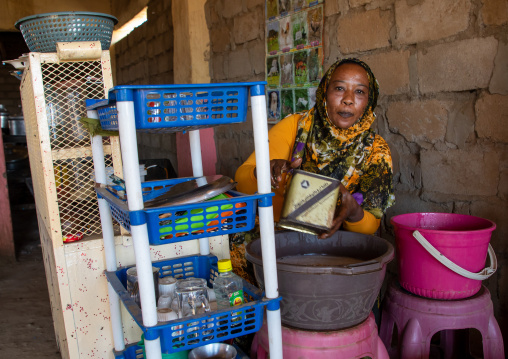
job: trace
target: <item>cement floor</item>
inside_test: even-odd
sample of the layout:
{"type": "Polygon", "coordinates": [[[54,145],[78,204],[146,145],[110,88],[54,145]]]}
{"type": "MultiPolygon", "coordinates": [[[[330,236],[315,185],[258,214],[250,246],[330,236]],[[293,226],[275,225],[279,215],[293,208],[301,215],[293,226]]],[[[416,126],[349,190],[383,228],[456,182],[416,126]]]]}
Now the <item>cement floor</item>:
{"type": "Polygon", "coordinates": [[[61,358],[60,352],[55,337],[49,297],[39,236],[34,202],[33,197],[25,183],[16,179],[14,175],[8,173],[11,208],[11,213],[13,221],[14,237],[16,252],[16,260],[0,260],[0,332],[2,336],[0,343],[0,358],[61,358]]]}
{"type": "Polygon", "coordinates": [[[25,249],[15,262],[1,261],[0,266],[0,301],[1,305],[0,314],[0,333],[2,333],[2,341],[0,341],[0,358],[61,358],[55,337],[48,291],[40,247],[35,246],[28,253],[25,249]]]}

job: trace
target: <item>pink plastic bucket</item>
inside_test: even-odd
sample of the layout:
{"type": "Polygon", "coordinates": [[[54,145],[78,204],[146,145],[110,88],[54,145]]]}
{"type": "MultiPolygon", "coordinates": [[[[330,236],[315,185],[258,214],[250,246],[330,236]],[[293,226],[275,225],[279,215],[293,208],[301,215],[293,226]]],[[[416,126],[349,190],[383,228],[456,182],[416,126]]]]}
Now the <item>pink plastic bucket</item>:
{"type": "Polygon", "coordinates": [[[481,287],[481,280],[470,279],[454,272],[432,256],[413,236],[414,231],[418,230],[428,242],[444,256],[457,265],[468,271],[475,273],[484,270],[491,235],[496,226],[492,221],[477,217],[467,215],[444,213],[410,213],[392,217],[391,222],[394,226],[396,239],[396,249],[399,273],[399,282],[403,288],[417,295],[429,298],[440,299],[460,299],[469,297],[477,293],[481,287]]]}

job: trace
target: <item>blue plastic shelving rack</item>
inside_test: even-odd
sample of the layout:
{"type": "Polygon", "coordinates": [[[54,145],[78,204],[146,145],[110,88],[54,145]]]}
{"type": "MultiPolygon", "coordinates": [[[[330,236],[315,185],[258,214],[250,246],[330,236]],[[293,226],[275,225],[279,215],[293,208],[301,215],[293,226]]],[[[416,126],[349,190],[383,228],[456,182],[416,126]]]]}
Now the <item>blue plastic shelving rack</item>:
{"type": "MultiPolygon", "coordinates": [[[[122,201],[110,192],[104,192],[106,177],[102,139],[99,135],[92,138],[92,147],[100,213],[103,232],[115,352],[130,359],[131,351],[139,358],[139,349],[125,349],[120,308],[120,298],[144,332],[144,353],[148,359],[162,359],[162,351],[169,353],[227,339],[257,331],[265,311],[271,340],[270,357],[274,359],[282,359],[282,344],[280,307],[277,280],[271,185],[270,178],[265,90],[266,81],[242,83],[136,86],[118,86],[111,89],[107,100],[87,100],[87,117],[100,119],[102,128],[119,132],[127,201],[122,201]],[[215,126],[245,122],[250,94],[259,195],[249,196],[234,193],[224,202],[193,204],[183,209],[163,208],[175,215],[187,211],[187,217],[182,220],[165,224],[175,231],[190,221],[190,227],[184,230],[184,235],[174,235],[171,239],[182,241],[186,235],[199,240],[200,255],[186,261],[194,266],[205,260],[204,266],[213,270],[216,258],[210,255],[207,234],[217,235],[216,231],[243,231],[250,226],[243,217],[247,212],[252,219],[254,210],[247,209],[257,202],[265,275],[265,297],[247,284],[245,292],[250,296],[248,302],[231,310],[222,310],[202,316],[197,315],[160,325],[157,321],[156,302],[149,245],[160,239],[160,226],[152,225],[159,233],[150,235],[148,223],[153,210],[144,208],[143,192],[149,185],[140,182],[136,131],[159,133],[189,131],[192,163],[195,178],[203,176],[200,142],[198,129],[215,126]],[[122,225],[130,231],[133,239],[140,297],[142,310],[125,294],[124,269],[117,268],[114,244],[113,216],[112,209],[122,225]],[[217,210],[209,218],[204,215],[210,207],[217,210]],[[218,221],[225,212],[226,222],[218,221]]],[[[181,264],[179,258],[164,262],[165,267],[181,264]]],[[[169,182],[153,188],[148,188],[148,192],[171,186],[169,182]]]]}
{"type": "MultiPolygon", "coordinates": [[[[263,292],[244,280],[244,287],[245,301],[243,305],[176,320],[165,323],[160,323],[153,327],[145,327],[142,322],[142,315],[141,310],[126,290],[127,275],[126,274],[128,267],[120,268],[115,272],[107,272],[106,276],[133,318],[143,331],[145,338],[161,337],[161,349],[163,353],[173,353],[179,351],[192,349],[206,344],[215,343],[256,332],[261,328],[263,321],[264,307],[272,303],[280,301],[281,297],[274,299],[263,299],[263,292]]],[[[168,260],[153,262],[152,266],[159,268],[160,277],[171,276],[180,279],[191,277],[203,278],[207,280],[209,287],[212,287],[213,279],[218,276],[217,257],[209,255],[207,256],[186,256],[168,260]]]]}

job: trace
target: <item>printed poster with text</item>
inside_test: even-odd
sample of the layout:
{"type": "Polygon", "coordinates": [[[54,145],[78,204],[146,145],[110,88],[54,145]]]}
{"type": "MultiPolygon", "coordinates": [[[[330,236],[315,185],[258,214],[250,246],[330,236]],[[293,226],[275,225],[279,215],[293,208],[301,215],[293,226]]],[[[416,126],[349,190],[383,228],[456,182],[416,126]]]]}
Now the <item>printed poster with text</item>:
{"type": "Polygon", "coordinates": [[[266,55],[267,105],[268,123],[274,124],[290,114],[310,109],[314,106],[316,89],[323,74],[323,33],[324,19],[323,0],[266,0],[266,55]]]}

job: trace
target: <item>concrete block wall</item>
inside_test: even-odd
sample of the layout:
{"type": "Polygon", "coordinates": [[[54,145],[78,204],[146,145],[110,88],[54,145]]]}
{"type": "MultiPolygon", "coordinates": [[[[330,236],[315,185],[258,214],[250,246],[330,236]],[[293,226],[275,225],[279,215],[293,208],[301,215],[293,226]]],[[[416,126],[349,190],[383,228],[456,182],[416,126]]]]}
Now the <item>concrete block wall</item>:
{"type": "MultiPolygon", "coordinates": [[[[126,37],[114,45],[114,53],[116,64],[115,85],[143,85],[170,84],[174,83],[173,64],[173,31],[171,5],[172,0],[152,0],[148,2],[147,21],[135,29],[126,37]]],[[[176,148],[176,139],[175,134],[146,134],[137,132],[139,159],[159,159],[166,158],[171,161],[173,168],[177,169],[176,148]]]]}
{"type": "MultiPolygon", "coordinates": [[[[499,270],[488,280],[484,281],[491,293],[497,318],[505,337],[508,338],[508,204],[508,3],[504,0],[325,0],[325,29],[324,33],[325,69],[341,57],[359,57],[370,65],[380,84],[380,96],[375,127],[387,141],[392,151],[395,173],[396,204],[385,215],[383,235],[393,241],[389,220],[394,215],[413,212],[448,212],[468,214],[493,220],[497,226],[491,241],[497,255],[499,270]]],[[[264,0],[209,0],[207,4],[208,24],[211,34],[211,78],[216,82],[264,80],[265,38],[264,0]]],[[[216,134],[218,173],[233,176],[237,168],[253,150],[252,127],[249,118],[246,124],[217,128],[216,134]]],[[[396,264],[392,262],[390,271],[396,275],[396,264]]]]}
{"type": "MultiPolygon", "coordinates": [[[[264,0],[211,0],[206,3],[207,24],[210,31],[210,37],[212,54],[210,67],[212,82],[265,81],[265,69],[264,0]]],[[[255,146],[252,134],[252,122],[249,111],[246,123],[227,126],[220,126],[215,128],[215,139],[217,151],[217,173],[229,176],[233,178],[236,170],[250,154],[255,146]]]]}

